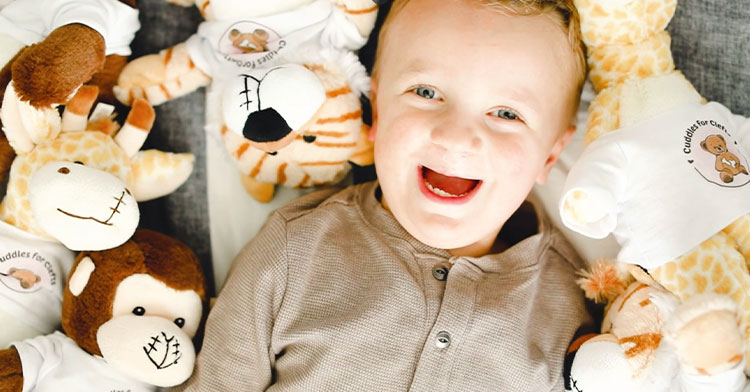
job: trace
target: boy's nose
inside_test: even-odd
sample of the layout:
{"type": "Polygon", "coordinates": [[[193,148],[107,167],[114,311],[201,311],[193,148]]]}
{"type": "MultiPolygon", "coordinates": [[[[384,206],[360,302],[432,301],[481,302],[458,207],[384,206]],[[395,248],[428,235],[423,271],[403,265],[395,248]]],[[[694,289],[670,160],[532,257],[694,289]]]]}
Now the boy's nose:
{"type": "Polygon", "coordinates": [[[453,122],[443,122],[432,129],[430,136],[433,143],[437,144],[443,147],[447,150],[456,150],[477,151],[481,146],[482,142],[476,130],[470,125],[459,121],[453,122]]]}

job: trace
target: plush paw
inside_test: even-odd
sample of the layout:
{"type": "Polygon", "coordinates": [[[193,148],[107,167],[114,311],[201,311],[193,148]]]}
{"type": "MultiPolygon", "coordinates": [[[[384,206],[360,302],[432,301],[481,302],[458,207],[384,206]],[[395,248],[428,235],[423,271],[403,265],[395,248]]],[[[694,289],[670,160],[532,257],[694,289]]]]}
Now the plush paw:
{"type": "Polygon", "coordinates": [[[598,221],[604,218],[607,213],[606,207],[601,206],[592,199],[589,194],[582,190],[575,190],[565,197],[564,202],[564,206],[562,212],[570,220],[579,224],[586,224],[598,221]]]}
{"type": "Polygon", "coordinates": [[[665,326],[665,336],[674,348],[684,370],[692,374],[711,375],[718,374],[734,367],[743,360],[743,341],[741,332],[737,325],[736,305],[727,297],[715,295],[707,295],[692,298],[681,305],[675,312],[665,326]]]}

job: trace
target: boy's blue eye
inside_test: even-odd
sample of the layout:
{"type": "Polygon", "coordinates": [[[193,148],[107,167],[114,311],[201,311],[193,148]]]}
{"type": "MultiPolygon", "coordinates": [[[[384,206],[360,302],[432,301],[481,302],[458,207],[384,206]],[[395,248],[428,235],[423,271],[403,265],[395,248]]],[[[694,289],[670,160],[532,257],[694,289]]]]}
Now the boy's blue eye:
{"type": "Polygon", "coordinates": [[[431,88],[423,86],[419,86],[412,90],[413,92],[421,97],[428,99],[432,99],[439,98],[439,95],[431,88]]]}
{"type": "Polygon", "coordinates": [[[498,109],[492,112],[491,111],[491,115],[507,120],[517,120],[520,118],[519,117],[516,113],[511,110],[507,109],[498,109]]]}

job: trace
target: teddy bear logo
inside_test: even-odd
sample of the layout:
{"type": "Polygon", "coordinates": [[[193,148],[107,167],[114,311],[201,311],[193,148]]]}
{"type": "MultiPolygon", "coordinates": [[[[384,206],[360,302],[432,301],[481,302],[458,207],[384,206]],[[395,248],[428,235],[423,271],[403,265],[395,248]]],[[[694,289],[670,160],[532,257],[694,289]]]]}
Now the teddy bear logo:
{"type": "Polygon", "coordinates": [[[264,52],[268,50],[267,46],[269,38],[269,33],[263,29],[256,29],[251,33],[244,33],[234,27],[229,33],[229,38],[232,42],[232,45],[243,53],[257,53],[264,52]]]}
{"type": "Polygon", "coordinates": [[[729,183],[733,182],[735,176],[742,174],[748,175],[746,167],[742,165],[738,157],[734,154],[728,151],[725,140],[722,135],[717,134],[713,134],[706,137],[700,144],[704,150],[716,156],[715,168],[719,173],[720,179],[725,183],[729,183]]]}
{"type": "Polygon", "coordinates": [[[28,290],[41,281],[41,278],[30,270],[26,269],[11,268],[7,273],[0,273],[0,275],[7,276],[16,279],[20,285],[22,289],[28,290]]]}

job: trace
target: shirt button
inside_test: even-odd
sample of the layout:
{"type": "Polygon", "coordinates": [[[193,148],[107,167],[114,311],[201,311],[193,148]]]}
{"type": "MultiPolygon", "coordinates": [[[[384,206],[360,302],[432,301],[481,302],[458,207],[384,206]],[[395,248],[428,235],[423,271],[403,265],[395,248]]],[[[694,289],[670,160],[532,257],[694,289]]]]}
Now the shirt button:
{"type": "Polygon", "coordinates": [[[436,347],[441,349],[446,348],[451,345],[451,340],[450,335],[448,332],[444,331],[440,331],[437,335],[435,345],[436,343],[436,347]]]}
{"type": "Polygon", "coordinates": [[[447,278],[448,273],[449,269],[449,265],[446,263],[442,263],[435,265],[432,269],[432,274],[435,279],[439,281],[445,281],[447,278]]]}

